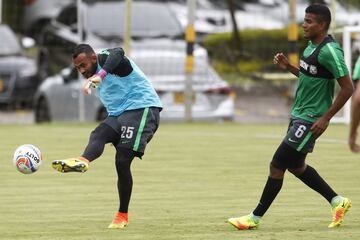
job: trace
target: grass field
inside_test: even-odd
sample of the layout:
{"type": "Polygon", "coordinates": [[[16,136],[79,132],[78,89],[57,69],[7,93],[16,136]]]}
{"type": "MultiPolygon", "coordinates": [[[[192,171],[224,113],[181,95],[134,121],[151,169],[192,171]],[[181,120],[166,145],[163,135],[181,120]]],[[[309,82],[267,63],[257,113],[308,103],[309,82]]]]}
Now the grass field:
{"type": "Polygon", "coordinates": [[[0,126],[0,240],[17,239],[50,239],[92,239],[96,240],[125,239],[133,240],[138,239],[196,239],[216,240],[225,239],[259,239],[263,240],[292,239],[360,239],[360,193],[359,188],[360,156],[349,152],[346,142],[349,127],[342,125],[332,125],[316,145],[315,152],[308,157],[308,163],[317,169],[320,173],[338,193],[352,198],[353,206],[339,229],[328,229],[327,226],[331,220],[330,207],[322,197],[308,188],[290,174],[286,175],[283,188],[262,221],[258,231],[238,231],[225,222],[227,218],[247,214],[256,206],[267,178],[269,162],[286,129],[286,125],[266,125],[208,124],[163,124],[148,148],[144,160],[135,160],[132,167],[134,179],[133,195],[129,210],[130,225],[124,230],[106,229],[118,207],[114,161],[114,151],[111,146],[107,146],[103,155],[92,164],[90,170],[83,174],[74,173],[62,174],[54,171],[50,165],[51,160],[79,155],[87,142],[89,134],[95,126],[86,124],[74,125],[59,124],[36,126],[0,126]],[[16,147],[25,143],[34,144],[42,150],[45,160],[39,171],[31,175],[24,175],[16,171],[12,164],[12,154],[16,147]]]}

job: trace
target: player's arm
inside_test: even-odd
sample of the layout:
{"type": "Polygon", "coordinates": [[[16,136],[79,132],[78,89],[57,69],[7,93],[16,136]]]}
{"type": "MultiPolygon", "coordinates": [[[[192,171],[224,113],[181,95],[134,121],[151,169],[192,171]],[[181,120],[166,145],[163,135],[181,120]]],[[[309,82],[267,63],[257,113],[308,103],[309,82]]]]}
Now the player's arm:
{"type": "Polygon", "coordinates": [[[356,152],[360,152],[360,146],[356,143],[357,137],[357,130],[359,125],[360,119],[360,87],[357,87],[354,94],[352,98],[351,113],[351,117],[350,130],[349,137],[348,141],[351,151],[356,152]]]}
{"type": "Polygon", "coordinates": [[[338,79],[337,80],[337,81],[340,87],[340,90],[337,95],[332,105],[329,109],[323,116],[329,120],[341,109],[351,96],[353,94],[354,88],[351,79],[348,74],[345,76],[338,79]]]}
{"type": "Polygon", "coordinates": [[[319,54],[318,59],[320,64],[321,64],[330,71],[337,80],[340,87],[340,90],[337,95],[335,99],[330,107],[327,112],[314,123],[311,130],[315,134],[319,136],[325,131],[329,123],[332,118],[346,103],[353,93],[354,89],[352,81],[345,63],[342,50],[338,47],[329,45],[328,47],[324,47],[319,54]]]}
{"type": "Polygon", "coordinates": [[[340,87],[340,90],[337,95],[333,103],[329,109],[324,115],[325,118],[329,120],[341,109],[352,95],[354,90],[354,88],[351,79],[349,75],[345,75],[347,76],[340,77],[337,81],[340,87]]]}
{"type": "Polygon", "coordinates": [[[119,47],[117,48],[109,49],[100,53],[99,56],[100,59],[103,58],[104,60],[105,61],[100,60],[100,61],[100,65],[104,71],[108,73],[113,72],[113,71],[119,64],[125,60],[125,53],[123,49],[119,47]]]}
{"type": "Polygon", "coordinates": [[[107,74],[113,72],[114,69],[118,66],[120,62],[124,60],[125,56],[125,54],[122,48],[115,48],[113,49],[108,49],[103,51],[98,54],[98,58],[101,69],[95,74],[86,80],[86,82],[84,86],[84,90],[87,94],[91,93],[90,87],[96,87],[100,84],[107,74]]]}
{"type": "Polygon", "coordinates": [[[356,62],[353,71],[354,69],[352,77],[354,84],[355,85],[357,86],[358,81],[359,83],[360,77],[360,56],[359,56],[356,62]]]}
{"type": "Polygon", "coordinates": [[[312,126],[311,131],[312,131],[314,135],[319,136],[325,131],[329,123],[332,118],[344,105],[351,96],[353,92],[354,89],[349,74],[338,79],[337,80],[340,86],[340,90],[335,99],[335,100],[331,106],[326,113],[315,122],[312,126]]]}
{"type": "Polygon", "coordinates": [[[286,70],[290,72],[296,76],[298,77],[299,75],[299,68],[296,66],[292,65],[283,53],[278,53],[274,56],[273,63],[276,65],[280,68],[284,70],[286,70]]]}
{"type": "Polygon", "coordinates": [[[359,84],[360,76],[360,56],[359,56],[356,62],[354,69],[352,79],[353,77],[353,81],[355,88],[355,93],[353,94],[351,108],[351,116],[350,129],[348,141],[349,146],[351,151],[356,152],[360,152],[360,145],[356,144],[357,138],[357,130],[359,126],[360,118],[360,88],[359,84]]]}

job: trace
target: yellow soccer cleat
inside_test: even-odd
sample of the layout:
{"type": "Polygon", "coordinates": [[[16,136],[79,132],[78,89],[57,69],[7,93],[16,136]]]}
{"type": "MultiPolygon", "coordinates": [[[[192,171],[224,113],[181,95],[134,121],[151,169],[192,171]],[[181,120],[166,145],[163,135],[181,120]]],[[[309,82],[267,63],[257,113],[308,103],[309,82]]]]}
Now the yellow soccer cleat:
{"type": "Polygon", "coordinates": [[[66,173],[67,172],[86,172],[89,168],[89,161],[84,158],[80,157],[78,158],[72,158],[61,160],[54,160],[52,163],[52,167],[56,170],[60,172],[66,173]]]}
{"type": "Polygon", "coordinates": [[[257,229],[259,225],[259,221],[254,219],[252,214],[251,214],[236,218],[230,218],[229,217],[228,222],[239,230],[250,230],[257,229]]]}
{"type": "Polygon", "coordinates": [[[114,220],[111,223],[108,227],[108,228],[113,229],[120,229],[125,228],[128,224],[128,215],[129,214],[125,213],[118,212],[115,216],[114,220]]]}
{"type": "Polygon", "coordinates": [[[327,226],[330,228],[332,228],[340,226],[343,220],[346,213],[350,208],[352,205],[351,200],[347,198],[343,198],[338,205],[332,208],[332,213],[333,217],[332,222],[327,226]]]}

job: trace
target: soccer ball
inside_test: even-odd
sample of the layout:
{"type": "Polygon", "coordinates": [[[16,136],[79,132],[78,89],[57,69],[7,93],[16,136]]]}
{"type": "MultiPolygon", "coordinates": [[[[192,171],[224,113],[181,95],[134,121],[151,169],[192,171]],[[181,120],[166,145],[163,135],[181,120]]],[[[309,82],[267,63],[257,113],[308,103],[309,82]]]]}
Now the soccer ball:
{"type": "Polygon", "coordinates": [[[42,155],[39,149],[33,145],[29,144],[25,144],[20,146],[15,150],[13,158],[13,163],[17,170],[25,174],[30,174],[36,172],[39,168],[42,163],[42,155]]]}

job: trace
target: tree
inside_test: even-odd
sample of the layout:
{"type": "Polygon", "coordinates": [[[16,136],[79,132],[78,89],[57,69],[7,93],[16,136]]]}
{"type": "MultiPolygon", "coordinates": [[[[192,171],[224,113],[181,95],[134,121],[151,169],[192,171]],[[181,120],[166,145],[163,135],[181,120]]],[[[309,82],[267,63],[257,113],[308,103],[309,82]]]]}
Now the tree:
{"type": "Polygon", "coordinates": [[[234,48],[240,53],[241,53],[241,47],[240,49],[241,42],[238,28],[237,23],[235,17],[235,10],[234,1],[232,0],[226,0],[230,14],[232,23],[232,39],[234,48]]]}

